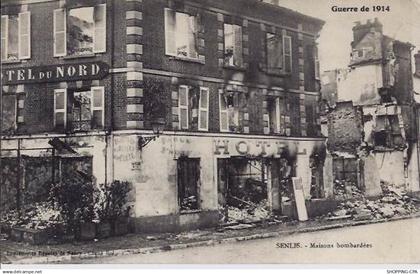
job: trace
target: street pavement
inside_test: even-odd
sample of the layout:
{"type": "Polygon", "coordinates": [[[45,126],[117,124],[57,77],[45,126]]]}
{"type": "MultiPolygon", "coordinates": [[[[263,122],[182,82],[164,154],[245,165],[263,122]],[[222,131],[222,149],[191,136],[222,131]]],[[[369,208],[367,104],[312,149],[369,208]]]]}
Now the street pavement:
{"type": "Polygon", "coordinates": [[[391,264],[399,263],[420,264],[420,218],[397,221],[313,232],[295,234],[279,237],[208,246],[190,248],[150,254],[140,254],[100,258],[93,260],[81,260],[73,261],[69,263],[110,264],[157,264],[161,263],[172,264],[241,264],[264,263],[276,264],[281,263],[285,264],[302,263],[321,263],[325,264],[340,263],[368,263],[372,264],[383,263],[391,264]]]}

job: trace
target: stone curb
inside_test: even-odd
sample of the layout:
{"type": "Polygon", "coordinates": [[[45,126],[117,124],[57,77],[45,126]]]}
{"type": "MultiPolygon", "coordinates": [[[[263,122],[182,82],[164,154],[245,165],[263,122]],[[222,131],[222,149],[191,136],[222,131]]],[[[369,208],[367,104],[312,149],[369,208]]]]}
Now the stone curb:
{"type": "Polygon", "coordinates": [[[407,219],[420,218],[420,212],[412,215],[395,217],[387,219],[380,219],[356,221],[343,223],[325,225],[303,228],[291,229],[287,230],[270,232],[245,236],[240,236],[227,238],[216,240],[199,241],[190,243],[180,244],[172,244],[153,247],[125,249],[122,249],[98,252],[92,252],[73,255],[55,256],[51,256],[28,258],[15,261],[11,263],[26,264],[40,264],[55,263],[69,261],[69,262],[74,259],[91,259],[115,256],[142,254],[146,254],[183,249],[194,247],[210,246],[218,244],[228,243],[232,243],[240,241],[244,241],[271,238],[286,235],[290,235],[300,233],[304,233],[320,231],[339,228],[356,226],[402,220],[407,219]]]}

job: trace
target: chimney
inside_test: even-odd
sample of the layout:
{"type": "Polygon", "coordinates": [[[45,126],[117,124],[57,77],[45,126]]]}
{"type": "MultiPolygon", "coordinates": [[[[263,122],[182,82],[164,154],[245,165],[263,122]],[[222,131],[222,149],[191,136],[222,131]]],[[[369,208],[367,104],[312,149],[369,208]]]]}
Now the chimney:
{"type": "Polygon", "coordinates": [[[419,76],[420,76],[420,50],[414,55],[415,61],[415,74],[419,76]]]}
{"type": "Polygon", "coordinates": [[[376,17],[372,23],[372,20],[367,20],[366,24],[362,24],[359,22],[355,22],[355,25],[352,30],[353,30],[353,42],[358,42],[369,32],[373,30],[382,33],[383,31],[383,26],[377,18],[376,17]]]}

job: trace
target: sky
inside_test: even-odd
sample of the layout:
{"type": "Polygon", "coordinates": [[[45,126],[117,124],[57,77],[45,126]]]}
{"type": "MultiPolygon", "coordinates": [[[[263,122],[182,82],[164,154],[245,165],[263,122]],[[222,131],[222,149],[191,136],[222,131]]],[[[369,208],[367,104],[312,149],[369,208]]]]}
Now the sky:
{"type": "Polygon", "coordinates": [[[408,42],[416,46],[412,54],[420,50],[420,0],[280,0],[280,5],[323,20],[326,22],[318,40],[321,71],[345,67],[348,65],[350,58],[350,44],[352,40],[352,28],[357,20],[364,24],[368,18],[373,20],[376,16],[383,25],[383,33],[388,36],[404,42],[408,42]],[[358,7],[359,9],[364,5],[372,9],[372,6],[389,6],[390,12],[332,12],[332,6],[345,7],[358,7]]]}

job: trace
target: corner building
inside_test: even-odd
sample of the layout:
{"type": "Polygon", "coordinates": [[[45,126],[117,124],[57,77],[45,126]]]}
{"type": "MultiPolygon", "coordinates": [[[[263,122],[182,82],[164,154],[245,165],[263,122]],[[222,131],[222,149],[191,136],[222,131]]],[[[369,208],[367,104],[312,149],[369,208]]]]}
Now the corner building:
{"type": "MultiPolygon", "coordinates": [[[[137,232],[183,230],[213,226],[230,220],[232,210],[240,208],[247,202],[253,205],[264,205],[264,212],[276,214],[290,214],[292,195],[289,177],[300,177],[306,198],[322,202],[332,196],[332,184],[325,158],[325,138],[321,136],[318,104],[320,84],[316,40],[323,25],[323,21],[280,7],[253,0],[221,1],[130,0],[122,1],[99,0],[83,1],[17,1],[2,2],[2,71],[3,122],[2,127],[2,160],[8,168],[3,168],[4,179],[3,186],[17,195],[65,175],[67,169],[82,169],[93,176],[98,184],[118,180],[127,180],[133,184],[130,195],[131,213],[137,232]],[[152,126],[157,117],[165,121],[163,133],[146,145],[142,141],[153,135],[152,126]],[[23,190],[15,189],[16,179],[23,190]]],[[[309,215],[317,213],[309,207],[309,215]]],[[[23,195],[21,203],[29,199],[23,195]]]]}

